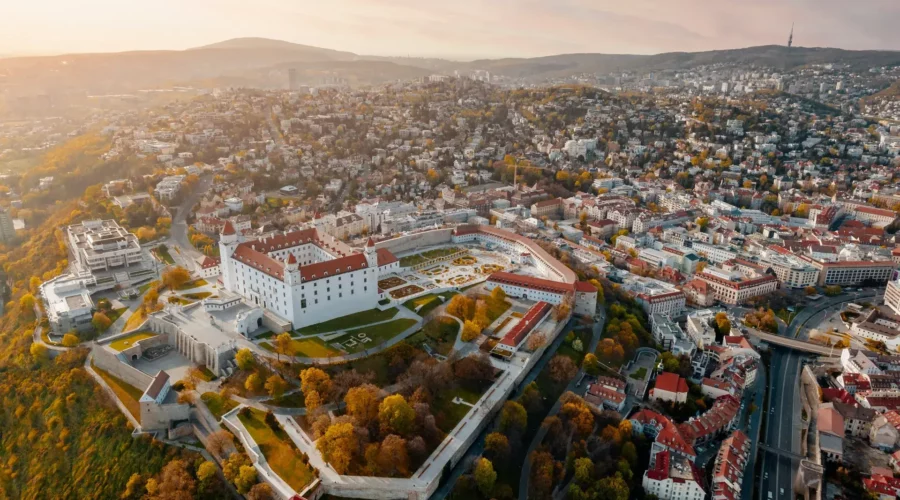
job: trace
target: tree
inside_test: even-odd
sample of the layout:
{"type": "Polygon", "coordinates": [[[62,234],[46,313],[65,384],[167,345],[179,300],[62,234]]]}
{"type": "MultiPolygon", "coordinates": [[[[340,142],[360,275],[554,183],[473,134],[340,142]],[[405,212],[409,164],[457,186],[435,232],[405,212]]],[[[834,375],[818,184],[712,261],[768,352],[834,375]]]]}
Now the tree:
{"type": "Polygon", "coordinates": [[[407,441],[401,437],[395,434],[390,434],[383,440],[379,449],[377,461],[379,468],[384,475],[391,476],[399,475],[401,477],[406,477],[409,473],[409,460],[407,448],[407,441]]]}
{"type": "Polygon", "coordinates": [[[481,329],[478,324],[473,321],[469,320],[465,320],[462,331],[461,339],[465,342],[470,342],[476,339],[481,334],[481,329]]]}
{"type": "Polygon", "coordinates": [[[279,360],[281,355],[289,356],[292,352],[293,340],[288,332],[284,332],[277,336],[274,342],[274,348],[279,360]]]}
{"type": "Polygon", "coordinates": [[[718,312],[715,317],[715,324],[717,333],[721,335],[726,336],[730,334],[731,328],[731,324],[727,314],[724,312],[718,312]]]}
{"type": "Polygon", "coordinates": [[[247,500],[270,500],[274,498],[273,493],[271,487],[268,483],[262,482],[254,485],[249,491],[246,496],[247,500]]]}
{"type": "Polygon", "coordinates": [[[371,384],[366,384],[361,386],[351,388],[347,393],[344,399],[346,406],[346,412],[363,426],[367,426],[377,418],[379,413],[379,389],[375,386],[371,384]]]}
{"type": "Polygon", "coordinates": [[[502,287],[497,286],[490,292],[490,299],[493,304],[498,305],[506,302],[507,296],[505,292],[502,287]]]}
{"type": "Polygon", "coordinates": [[[629,500],[630,491],[628,485],[622,477],[616,476],[602,478],[597,484],[597,497],[606,500],[629,500]]]}
{"type": "Polygon", "coordinates": [[[805,287],[804,292],[806,296],[811,296],[817,294],[817,289],[813,286],[809,286],[805,287]]]}
{"type": "Polygon", "coordinates": [[[327,397],[331,392],[333,387],[333,383],[329,375],[324,371],[318,368],[313,367],[300,371],[301,391],[305,394],[316,392],[323,398],[327,397]]]}
{"type": "Polygon", "coordinates": [[[549,498],[551,493],[556,475],[556,463],[551,454],[546,451],[536,451],[531,454],[531,491],[535,498],[549,498]]]}
{"type": "Polygon", "coordinates": [[[601,372],[601,367],[600,363],[595,354],[591,353],[587,353],[583,360],[582,367],[586,373],[593,376],[598,376],[601,372]]]}
{"type": "Polygon", "coordinates": [[[171,290],[176,290],[190,280],[190,272],[182,267],[178,266],[163,271],[162,278],[162,283],[171,290]]]}
{"type": "Polygon", "coordinates": [[[19,300],[20,312],[28,318],[32,318],[34,315],[35,297],[30,293],[25,293],[19,300]]]}
{"type": "Polygon", "coordinates": [[[382,433],[395,433],[401,435],[408,435],[412,430],[416,415],[414,410],[407,402],[403,396],[399,394],[395,394],[387,397],[382,401],[379,407],[379,421],[381,425],[382,433]]]}
{"type": "Polygon", "coordinates": [[[482,330],[491,324],[491,320],[489,318],[488,309],[488,305],[487,301],[483,300],[478,300],[476,303],[476,307],[474,316],[473,321],[480,331],[482,330]]]}
{"type": "Polygon", "coordinates": [[[550,361],[548,366],[551,379],[558,383],[570,380],[577,374],[578,369],[572,359],[564,355],[556,355],[550,361]]]}
{"type": "Polygon", "coordinates": [[[616,339],[606,338],[599,343],[596,351],[598,356],[605,363],[616,367],[621,365],[625,358],[624,348],[616,339]]]}
{"type": "Polygon", "coordinates": [[[582,485],[588,486],[593,482],[594,465],[592,459],[584,456],[575,460],[574,467],[574,477],[577,482],[582,485]]]}
{"type": "Polygon", "coordinates": [[[500,422],[500,429],[508,436],[512,433],[523,433],[527,426],[527,413],[525,409],[520,403],[513,401],[506,401],[501,411],[500,422]]]}
{"type": "Polygon", "coordinates": [[[40,362],[46,360],[49,356],[49,351],[47,347],[43,344],[37,343],[32,343],[29,349],[31,355],[35,362],[40,362]]]}
{"type": "Polygon", "coordinates": [[[498,432],[492,432],[486,436],[485,443],[485,450],[493,460],[505,460],[510,455],[510,445],[507,436],[498,432]]]}
{"type": "Polygon", "coordinates": [[[475,312],[475,300],[463,294],[459,294],[452,297],[446,308],[447,313],[462,320],[469,320],[473,319],[475,312]]]}
{"type": "Polygon", "coordinates": [[[476,463],[474,471],[474,477],[479,490],[485,497],[490,497],[494,489],[495,483],[497,478],[497,474],[491,461],[485,458],[480,458],[476,463]]]}
{"type": "Polygon", "coordinates": [[[348,422],[342,422],[333,424],[329,426],[324,435],[316,442],[316,446],[326,461],[330,464],[338,474],[343,474],[347,472],[350,464],[354,457],[358,454],[359,444],[358,438],[352,423],[348,422]]]}
{"type": "Polygon", "coordinates": [[[105,332],[113,322],[103,312],[99,312],[95,312],[92,318],[92,324],[95,329],[99,332],[105,332]]]}
{"type": "Polygon", "coordinates": [[[824,291],[825,295],[831,297],[839,295],[842,293],[842,289],[840,286],[836,285],[829,285],[824,288],[824,291]]]}
{"type": "Polygon", "coordinates": [[[171,499],[192,498],[196,489],[196,482],[193,478],[188,470],[188,465],[184,460],[176,459],[167,463],[163,468],[157,481],[157,488],[156,497],[160,499],[171,499]]]}
{"type": "Polygon", "coordinates": [[[252,352],[249,348],[241,348],[236,352],[235,356],[235,360],[238,368],[244,371],[249,371],[253,369],[255,365],[255,359],[252,352]]]}
{"type": "Polygon", "coordinates": [[[280,376],[276,374],[269,377],[264,385],[271,398],[277,399],[282,397],[288,385],[286,381],[280,376]]]}
{"type": "Polygon", "coordinates": [[[244,388],[252,393],[258,393],[263,387],[263,383],[261,378],[259,374],[255,373],[252,373],[246,378],[244,388]]]}
{"type": "Polygon", "coordinates": [[[62,339],[62,345],[69,348],[77,346],[80,342],[80,341],[77,335],[70,333],[66,333],[62,339]]]}
{"type": "Polygon", "coordinates": [[[633,442],[628,441],[623,444],[621,452],[621,457],[625,459],[629,463],[631,467],[635,467],[637,465],[638,457],[636,448],[633,442]]]}
{"type": "Polygon", "coordinates": [[[243,465],[239,468],[239,472],[237,477],[234,481],[235,486],[238,491],[243,494],[247,494],[258,481],[258,477],[256,469],[251,465],[243,465]]]}
{"type": "Polygon", "coordinates": [[[526,345],[527,349],[532,352],[538,350],[546,344],[546,338],[543,334],[535,332],[529,335],[526,345]]]}
{"type": "Polygon", "coordinates": [[[708,226],[710,222],[709,218],[705,217],[698,217],[695,222],[701,230],[705,230],[708,226]]]}
{"type": "Polygon", "coordinates": [[[206,447],[209,452],[215,456],[224,457],[233,447],[233,436],[230,432],[220,429],[220,430],[210,433],[207,439],[206,447]]]}

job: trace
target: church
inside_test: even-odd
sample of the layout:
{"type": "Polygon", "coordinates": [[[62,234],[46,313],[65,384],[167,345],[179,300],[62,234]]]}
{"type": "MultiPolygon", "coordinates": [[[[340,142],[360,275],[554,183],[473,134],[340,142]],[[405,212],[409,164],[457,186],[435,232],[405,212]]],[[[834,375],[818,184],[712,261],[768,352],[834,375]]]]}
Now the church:
{"type": "Polygon", "coordinates": [[[387,249],[376,249],[370,237],[363,253],[354,250],[345,243],[328,234],[320,234],[314,227],[244,242],[229,220],[220,235],[221,279],[226,290],[242,296],[246,301],[290,322],[295,329],[377,307],[380,296],[377,283],[379,276],[399,270],[399,260],[387,249]]]}

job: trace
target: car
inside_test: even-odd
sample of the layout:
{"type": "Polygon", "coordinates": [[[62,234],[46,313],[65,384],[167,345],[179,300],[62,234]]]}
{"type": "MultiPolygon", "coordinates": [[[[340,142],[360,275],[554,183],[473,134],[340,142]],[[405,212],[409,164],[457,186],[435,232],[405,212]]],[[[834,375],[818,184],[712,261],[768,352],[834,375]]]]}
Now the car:
{"type": "Polygon", "coordinates": [[[780,488],[780,490],[779,494],[782,495],[784,494],[784,489],[782,488],[780,488]]]}

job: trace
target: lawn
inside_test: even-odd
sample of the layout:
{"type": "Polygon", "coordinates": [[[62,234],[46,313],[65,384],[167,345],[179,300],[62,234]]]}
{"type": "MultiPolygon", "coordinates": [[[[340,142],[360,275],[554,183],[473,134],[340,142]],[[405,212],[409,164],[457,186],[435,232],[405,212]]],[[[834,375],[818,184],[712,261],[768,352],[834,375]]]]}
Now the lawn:
{"type": "Polygon", "coordinates": [[[458,397],[474,405],[491,384],[485,384],[484,388],[477,393],[462,387],[458,387],[454,390],[442,392],[433,402],[433,413],[436,417],[438,426],[443,432],[448,433],[459,423],[472,408],[467,405],[453,403],[454,398],[458,397]]]}
{"type": "Polygon", "coordinates": [[[398,312],[398,308],[393,308],[382,311],[376,308],[345,316],[299,329],[295,332],[301,335],[312,335],[330,332],[352,328],[392,319],[398,312]]]}
{"type": "Polygon", "coordinates": [[[200,292],[198,293],[190,293],[184,294],[184,298],[196,301],[202,300],[208,298],[212,296],[212,292],[200,292]]]}
{"type": "Polygon", "coordinates": [[[204,365],[199,365],[199,369],[201,373],[201,379],[207,382],[210,382],[218,378],[216,375],[204,365]]]}
{"type": "Polygon", "coordinates": [[[399,265],[402,267],[414,266],[420,264],[429,260],[450,255],[457,253],[460,249],[456,247],[450,247],[448,248],[442,248],[430,250],[422,253],[407,256],[400,259],[399,265]]]}
{"type": "Polygon", "coordinates": [[[421,331],[410,337],[407,341],[414,345],[419,345],[427,343],[434,351],[444,356],[448,356],[452,350],[459,332],[459,324],[452,318],[445,316],[440,316],[433,319],[426,324],[421,331]]]}
{"type": "Polygon", "coordinates": [[[251,408],[249,417],[239,416],[239,418],[259,447],[267,462],[276,473],[296,491],[301,491],[315,478],[312,470],[303,459],[303,454],[298,450],[284,430],[279,427],[273,430],[264,422],[265,412],[251,408]]]}
{"type": "Polygon", "coordinates": [[[146,331],[141,331],[118,339],[110,343],[110,347],[115,351],[120,352],[133,346],[136,342],[153,337],[157,334],[146,331]]]}
{"type": "Polygon", "coordinates": [[[480,298],[485,300],[488,305],[487,313],[489,321],[492,322],[498,318],[511,307],[511,303],[508,301],[497,303],[495,301],[491,300],[489,296],[483,296],[478,298],[480,298]]]}
{"type": "Polygon", "coordinates": [[[629,374],[629,378],[642,381],[646,375],[647,371],[646,367],[641,367],[635,372],[630,375],[629,374]]]}
{"type": "Polygon", "coordinates": [[[177,287],[177,290],[186,290],[203,286],[207,285],[209,283],[204,279],[200,278],[195,280],[189,281],[177,287]]]}
{"type": "Polygon", "coordinates": [[[238,406],[238,403],[229,398],[224,398],[216,392],[206,392],[201,395],[201,399],[217,419],[221,418],[222,416],[238,406]]]}
{"type": "MultiPolygon", "coordinates": [[[[308,357],[313,358],[337,356],[344,353],[326,344],[323,340],[317,337],[311,337],[300,339],[292,339],[291,350],[288,354],[292,356],[308,357]]],[[[274,345],[268,342],[260,342],[260,347],[273,352],[276,352],[274,345]]]]}
{"type": "Polygon", "coordinates": [[[139,295],[142,295],[148,291],[151,287],[152,286],[158,282],[152,281],[151,281],[141,285],[138,289],[139,295]]]}
{"type": "Polygon", "coordinates": [[[106,315],[110,320],[112,325],[128,308],[126,307],[110,310],[106,315]]]}
{"type": "Polygon", "coordinates": [[[147,319],[147,316],[143,309],[139,309],[139,310],[133,313],[127,320],[123,328],[123,333],[137,328],[147,319]]]}
{"type": "Polygon", "coordinates": [[[349,346],[344,345],[343,349],[349,353],[353,353],[378,346],[401,333],[415,324],[416,320],[405,318],[399,319],[380,324],[349,331],[348,333],[332,340],[333,343],[343,343],[352,340],[358,340],[360,334],[364,334],[371,340],[365,343],[357,341],[355,345],[349,346]]]}
{"type": "Polygon", "coordinates": [[[453,296],[456,295],[456,292],[449,291],[436,294],[429,294],[421,296],[411,300],[406,301],[403,305],[412,311],[424,317],[436,308],[443,304],[453,296]]]}
{"type": "Polygon", "coordinates": [[[167,249],[159,248],[161,247],[155,247],[152,252],[160,259],[167,264],[174,264],[174,260],[170,254],[167,249]]]}
{"type": "Polygon", "coordinates": [[[140,408],[139,401],[145,391],[135,387],[97,367],[92,364],[92,368],[110,387],[119,399],[137,421],[140,422],[140,408]]]}
{"type": "Polygon", "coordinates": [[[263,401],[263,404],[279,407],[290,408],[300,408],[305,407],[305,400],[302,391],[298,391],[279,398],[275,398],[263,401]]]}

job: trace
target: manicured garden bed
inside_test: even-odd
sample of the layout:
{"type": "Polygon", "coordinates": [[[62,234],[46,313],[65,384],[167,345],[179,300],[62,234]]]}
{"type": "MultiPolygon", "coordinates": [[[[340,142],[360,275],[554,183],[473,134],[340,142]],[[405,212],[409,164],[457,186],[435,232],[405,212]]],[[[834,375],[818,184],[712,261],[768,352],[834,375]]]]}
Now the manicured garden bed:
{"type": "Polygon", "coordinates": [[[127,336],[118,339],[110,343],[110,348],[118,352],[122,351],[133,346],[136,342],[153,337],[157,334],[147,331],[143,331],[141,332],[137,332],[127,336]]]}
{"type": "Polygon", "coordinates": [[[397,277],[390,277],[378,281],[378,287],[383,290],[387,290],[406,284],[407,282],[401,278],[397,277]]]}
{"type": "Polygon", "coordinates": [[[394,290],[390,292],[391,297],[398,299],[419,293],[425,291],[422,287],[415,285],[409,285],[404,287],[394,290]]]}
{"type": "Polygon", "coordinates": [[[442,248],[430,250],[425,252],[404,257],[400,259],[399,265],[402,267],[414,266],[420,264],[429,260],[447,256],[458,252],[460,249],[456,247],[450,247],[448,248],[442,248]]]}

